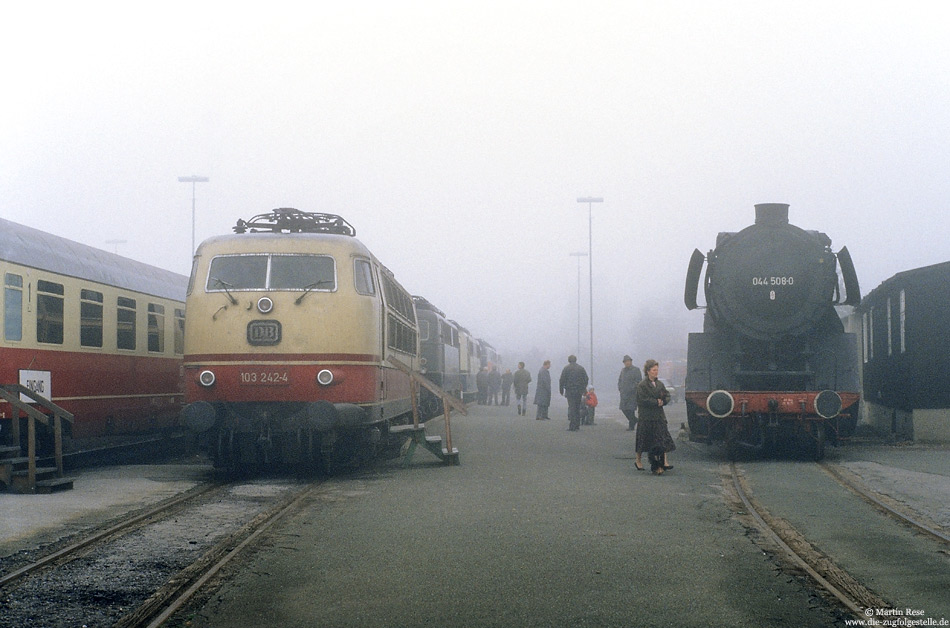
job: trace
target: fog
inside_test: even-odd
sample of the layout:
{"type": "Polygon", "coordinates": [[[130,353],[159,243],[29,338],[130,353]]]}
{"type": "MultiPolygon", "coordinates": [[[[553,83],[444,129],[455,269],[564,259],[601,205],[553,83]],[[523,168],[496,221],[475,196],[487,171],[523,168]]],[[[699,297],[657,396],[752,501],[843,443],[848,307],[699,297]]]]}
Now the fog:
{"type": "Polygon", "coordinates": [[[356,227],[358,236],[413,294],[420,294],[500,350],[510,364],[524,358],[533,372],[545,356],[559,369],[569,351],[589,363],[588,259],[569,255],[592,247],[596,369],[615,378],[623,354],[661,359],[685,357],[685,332],[702,329],[702,314],[683,307],[684,274],[691,251],[712,249],[718,231],[736,231],[753,223],[755,202],[789,202],[791,224],[828,233],[835,249],[849,246],[864,294],[900,270],[946,261],[950,149],[950,10],[938,3],[827,2],[506,2],[448,3],[432,2],[269,3],[256,13],[222,3],[92,3],[6,7],[0,33],[5,98],[0,101],[0,214],[9,219],[184,274],[191,268],[192,188],[177,177],[206,176],[195,188],[196,239],[229,232],[236,221],[280,207],[341,214],[356,227]],[[590,233],[584,196],[595,196],[590,233]]]}

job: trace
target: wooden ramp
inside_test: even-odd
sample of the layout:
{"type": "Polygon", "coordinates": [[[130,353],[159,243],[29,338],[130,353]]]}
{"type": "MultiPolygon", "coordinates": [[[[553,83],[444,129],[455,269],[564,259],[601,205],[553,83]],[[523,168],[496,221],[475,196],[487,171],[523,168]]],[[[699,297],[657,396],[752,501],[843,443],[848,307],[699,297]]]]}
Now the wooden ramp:
{"type": "Polygon", "coordinates": [[[73,422],[73,415],[46,398],[19,384],[0,385],[0,397],[13,406],[13,416],[10,443],[0,448],[0,483],[9,491],[25,494],[46,493],[73,489],[73,479],[64,477],[62,454],[62,420],[73,422]],[[55,467],[37,467],[36,448],[36,421],[52,428],[54,439],[54,449],[55,467]],[[23,457],[20,442],[20,416],[21,411],[27,415],[27,455],[23,457]],[[49,417],[28,402],[22,400],[21,395],[30,398],[33,404],[47,409],[53,416],[49,417]]]}
{"type": "Polygon", "coordinates": [[[409,425],[391,426],[390,433],[410,433],[409,446],[403,458],[403,465],[408,467],[419,444],[442,460],[445,465],[460,465],[458,449],[452,447],[450,414],[453,408],[467,416],[467,409],[462,401],[439,387],[398,359],[390,356],[387,361],[410,377],[413,414],[413,423],[409,425]],[[442,400],[445,420],[445,446],[441,436],[427,436],[425,423],[419,423],[418,386],[423,386],[442,400]]]}

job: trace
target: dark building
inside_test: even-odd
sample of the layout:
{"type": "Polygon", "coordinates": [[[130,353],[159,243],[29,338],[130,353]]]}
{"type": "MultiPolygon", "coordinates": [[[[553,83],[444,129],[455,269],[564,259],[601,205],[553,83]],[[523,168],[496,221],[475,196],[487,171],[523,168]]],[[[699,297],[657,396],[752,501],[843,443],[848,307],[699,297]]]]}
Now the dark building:
{"type": "Polygon", "coordinates": [[[898,437],[930,441],[950,441],[950,262],[900,272],[885,281],[863,299],[858,309],[861,318],[863,354],[863,391],[868,423],[880,431],[886,431],[898,437]]]}

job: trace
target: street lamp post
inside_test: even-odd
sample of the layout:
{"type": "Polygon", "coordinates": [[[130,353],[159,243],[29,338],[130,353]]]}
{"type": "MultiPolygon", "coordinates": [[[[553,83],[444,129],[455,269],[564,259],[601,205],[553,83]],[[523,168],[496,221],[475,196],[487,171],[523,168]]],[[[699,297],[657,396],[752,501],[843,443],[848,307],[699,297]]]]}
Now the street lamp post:
{"type": "Polygon", "coordinates": [[[581,197],[577,199],[577,203],[587,203],[589,211],[589,249],[588,253],[589,269],[589,288],[590,310],[590,360],[589,364],[590,372],[590,384],[594,386],[594,371],[593,356],[594,338],[593,315],[593,299],[592,276],[592,203],[602,203],[604,199],[601,197],[581,197]]]}
{"type": "Polygon", "coordinates": [[[580,258],[589,256],[587,252],[573,252],[568,255],[577,258],[577,284],[578,289],[577,310],[577,353],[580,353],[581,341],[581,324],[580,319],[581,295],[580,258]]]}
{"type": "Polygon", "coordinates": [[[178,182],[192,183],[193,188],[192,203],[192,234],[191,249],[193,255],[195,251],[195,197],[196,199],[195,191],[196,183],[201,182],[208,182],[210,178],[193,175],[188,177],[178,177],[178,182]]]}

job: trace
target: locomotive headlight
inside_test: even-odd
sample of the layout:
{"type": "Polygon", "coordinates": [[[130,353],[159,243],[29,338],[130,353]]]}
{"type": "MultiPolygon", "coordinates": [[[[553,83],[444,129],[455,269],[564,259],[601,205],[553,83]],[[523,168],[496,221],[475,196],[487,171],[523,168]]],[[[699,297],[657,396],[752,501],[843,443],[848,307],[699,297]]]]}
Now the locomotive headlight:
{"type": "Polygon", "coordinates": [[[724,390],[716,390],[709,394],[706,401],[706,406],[711,415],[717,418],[723,418],[731,414],[735,405],[734,397],[728,392],[724,390]]]}
{"type": "Polygon", "coordinates": [[[841,412],[842,406],[842,401],[839,394],[832,390],[823,390],[815,397],[814,404],[816,413],[821,417],[827,419],[833,418],[841,412]]]}
{"type": "Polygon", "coordinates": [[[334,380],[334,376],[332,372],[328,369],[324,369],[319,371],[316,378],[318,383],[324,386],[330,385],[334,380]]]}
{"type": "Polygon", "coordinates": [[[274,304],[271,298],[265,296],[260,298],[257,303],[257,307],[259,311],[263,314],[269,313],[273,310],[274,304]]]}
{"type": "Polygon", "coordinates": [[[198,380],[201,385],[205,387],[210,387],[215,384],[216,378],[213,372],[209,370],[204,370],[198,375],[198,380]]]}

